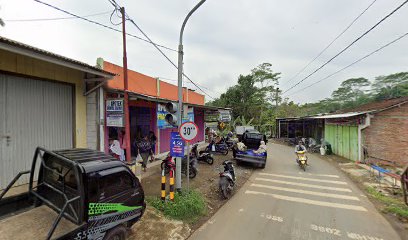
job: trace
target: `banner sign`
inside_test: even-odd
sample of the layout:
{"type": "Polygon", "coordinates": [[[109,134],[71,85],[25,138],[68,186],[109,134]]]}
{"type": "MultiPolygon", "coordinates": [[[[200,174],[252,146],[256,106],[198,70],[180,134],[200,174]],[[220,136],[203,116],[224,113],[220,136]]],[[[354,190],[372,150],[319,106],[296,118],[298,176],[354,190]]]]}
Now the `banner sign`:
{"type": "Polygon", "coordinates": [[[106,100],[106,111],[109,112],[118,112],[123,113],[124,109],[123,99],[110,99],[106,100]]]}
{"type": "Polygon", "coordinates": [[[232,118],[231,117],[230,111],[228,110],[219,110],[219,120],[222,122],[230,122],[232,118]]]}
{"type": "Polygon", "coordinates": [[[165,118],[168,113],[166,110],[165,105],[161,104],[157,104],[157,126],[159,129],[174,128],[172,125],[168,124],[165,118]]]}
{"type": "Polygon", "coordinates": [[[170,155],[173,157],[184,157],[184,142],[179,133],[177,132],[171,132],[170,151],[170,155]]]}
{"type": "Polygon", "coordinates": [[[106,126],[111,127],[124,127],[124,115],[119,113],[120,114],[110,114],[106,116],[106,126]]]}
{"type": "MultiPolygon", "coordinates": [[[[164,104],[157,104],[157,126],[159,129],[174,128],[174,126],[170,125],[165,119],[166,115],[170,113],[166,110],[166,109],[164,104]]],[[[182,122],[194,122],[194,109],[193,107],[189,107],[187,111],[187,118],[183,118],[182,122]]]]}

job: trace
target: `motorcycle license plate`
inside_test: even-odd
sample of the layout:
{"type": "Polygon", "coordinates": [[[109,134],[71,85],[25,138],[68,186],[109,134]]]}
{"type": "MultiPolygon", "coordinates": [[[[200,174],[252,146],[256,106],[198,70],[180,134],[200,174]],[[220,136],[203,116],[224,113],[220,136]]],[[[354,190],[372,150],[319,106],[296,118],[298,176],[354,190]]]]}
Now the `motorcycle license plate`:
{"type": "Polygon", "coordinates": [[[301,164],[305,164],[305,160],[301,160],[301,164]]]}

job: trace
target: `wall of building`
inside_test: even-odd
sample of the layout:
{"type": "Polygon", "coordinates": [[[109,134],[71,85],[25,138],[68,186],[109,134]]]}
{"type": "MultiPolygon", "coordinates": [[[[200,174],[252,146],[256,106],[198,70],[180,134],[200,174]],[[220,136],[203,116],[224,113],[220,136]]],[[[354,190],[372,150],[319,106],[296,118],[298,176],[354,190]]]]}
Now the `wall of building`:
{"type": "Polygon", "coordinates": [[[87,147],[90,149],[98,150],[98,116],[98,95],[98,91],[93,92],[87,96],[87,147]]]}
{"type": "MultiPolygon", "coordinates": [[[[130,70],[128,70],[128,87],[129,91],[136,93],[160,98],[167,99],[175,101],[178,100],[178,87],[175,85],[167,83],[168,82],[159,81],[155,78],[130,70]]],[[[113,81],[108,81],[108,88],[123,90],[124,88],[123,71],[123,67],[104,61],[103,64],[103,69],[110,72],[118,74],[118,75],[114,77],[113,81]]],[[[205,103],[204,95],[202,95],[191,90],[186,91],[186,89],[183,89],[183,101],[188,103],[200,105],[204,105],[205,103]]]]}
{"type": "Polygon", "coordinates": [[[32,58],[8,52],[4,50],[0,50],[0,71],[3,71],[23,75],[27,77],[32,77],[52,81],[57,81],[75,84],[75,104],[74,102],[75,110],[74,114],[75,116],[75,132],[74,130],[75,147],[80,147],[82,148],[87,147],[87,140],[86,135],[87,131],[86,118],[86,98],[83,94],[84,90],[83,72],[68,68],[32,58]]]}
{"type": "Polygon", "coordinates": [[[374,118],[371,118],[371,123],[369,127],[363,130],[363,143],[367,148],[369,156],[371,156],[375,158],[384,159],[388,161],[394,161],[402,166],[406,166],[408,163],[408,139],[406,134],[408,133],[408,102],[400,106],[374,114],[374,118]]]}

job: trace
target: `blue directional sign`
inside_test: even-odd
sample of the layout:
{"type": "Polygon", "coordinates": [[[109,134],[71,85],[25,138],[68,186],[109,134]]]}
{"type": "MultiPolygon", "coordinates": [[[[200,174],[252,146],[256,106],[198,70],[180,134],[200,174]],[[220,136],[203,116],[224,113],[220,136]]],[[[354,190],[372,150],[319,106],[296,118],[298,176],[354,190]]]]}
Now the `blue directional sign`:
{"type": "Polygon", "coordinates": [[[184,157],[184,141],[180,136],[178,132],[171,132],[170,151],[170,155],[173,157],[184,157]]]}

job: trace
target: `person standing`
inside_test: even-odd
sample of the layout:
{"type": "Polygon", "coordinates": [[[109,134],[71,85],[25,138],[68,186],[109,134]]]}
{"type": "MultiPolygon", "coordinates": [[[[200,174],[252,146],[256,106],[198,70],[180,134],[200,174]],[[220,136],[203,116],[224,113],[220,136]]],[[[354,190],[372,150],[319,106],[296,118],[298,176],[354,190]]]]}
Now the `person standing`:
{"type": "Polygon", "coordinates": [[[152,150],[153,155],[155,155],[155,150],[157,139],[157,137],[155,135],[153,131],[149,131],[149,138],[152,150]]]}

